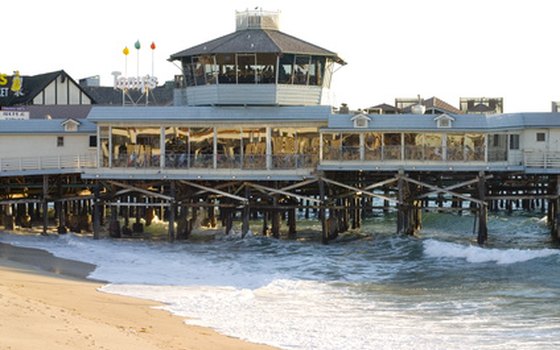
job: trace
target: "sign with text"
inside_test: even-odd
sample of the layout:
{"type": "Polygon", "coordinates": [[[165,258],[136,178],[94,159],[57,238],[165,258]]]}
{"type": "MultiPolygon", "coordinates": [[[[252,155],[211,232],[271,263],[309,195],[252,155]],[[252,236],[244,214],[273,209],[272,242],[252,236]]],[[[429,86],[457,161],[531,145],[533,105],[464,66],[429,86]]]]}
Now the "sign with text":
{"type": "Polygon", "coordinates": [[[15,96],[23,96],[23,79],[20,75],[19,71],[14,71],[14,76],[9,76],[4,73],[0,73],[0,98],[4,97],[15,96]]]}
{"type": "Polygon", "coordinates": [[[29,119],[30,115],[30,111],[12,110],[0,110],[0,120],[25,120],[29,119]]]}

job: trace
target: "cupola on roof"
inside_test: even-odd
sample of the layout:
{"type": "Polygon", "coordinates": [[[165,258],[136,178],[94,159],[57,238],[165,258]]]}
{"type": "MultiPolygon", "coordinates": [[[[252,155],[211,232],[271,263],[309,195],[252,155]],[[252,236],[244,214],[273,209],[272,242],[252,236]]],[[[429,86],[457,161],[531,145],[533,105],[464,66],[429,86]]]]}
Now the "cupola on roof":
{"type": "Polygon", "coordinates": [[[275,12],[259,10],[236,12],[236,31],[227,35],[206,42],[176,53],[170,56],[170,61],[179,60],[185,57],[200,55],[235,53],[245,52],[246,53],[284,53],[314,55],[329,57],[339,64],[345,64],[345,62],[335,53],[318,46],[284,33],[279,30],[279,12],[275,12]]]}
{"type": "Polygon", "coordinates": [[[236,13],[236,31],[232,33],[187,49],[171,55],[169,61],[181,61],[182,75],[176,76],[174,100],[175,105],[205,106],[234,105],[270,105],[274,106],[319,105],[328,102],[330,86],[335,64],[346,64],[336,53],[279,31],[279,13],[254,9],[236,13]]]}

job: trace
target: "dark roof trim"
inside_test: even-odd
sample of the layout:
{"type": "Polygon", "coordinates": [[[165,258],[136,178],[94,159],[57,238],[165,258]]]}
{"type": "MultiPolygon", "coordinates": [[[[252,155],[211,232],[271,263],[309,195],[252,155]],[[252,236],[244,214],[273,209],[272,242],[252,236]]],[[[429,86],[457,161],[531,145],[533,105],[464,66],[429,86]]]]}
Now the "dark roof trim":
{"type": "Polygon", "coordinates": [[[331,57],[338,63],[342,65],[347,64],[336,53],[277,30],[249,29],[234,32],[192,47],[171,55],[169,61],[179,60],[185,57],[200,55],[225,54],[254,52],[255,53],[275,53],[279,54],[284,53],[313,55],[331,57]]]}

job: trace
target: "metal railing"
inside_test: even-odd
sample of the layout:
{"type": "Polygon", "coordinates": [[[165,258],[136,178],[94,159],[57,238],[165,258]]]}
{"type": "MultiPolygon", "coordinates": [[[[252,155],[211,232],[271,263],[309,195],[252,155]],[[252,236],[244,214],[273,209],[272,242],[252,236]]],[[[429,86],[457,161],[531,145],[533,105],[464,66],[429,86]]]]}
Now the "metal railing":
{"type": "Polygon", "coordinates": [[[31,171],[47,170],[66,169],[71,169],[94,168],[97,166],[97,159],[96,154],[84,154],[82,155],[71,155],[49,156],[25,157],[12,157],[0,158],[0,172],[31,171]]]}
{"type": "Polygon", "coordinates": [[[552,168],[560,168],[560,152],[533,151],[525,151],[523,157],[523,161],[526,167],[531,168],[545,168],[543,169],[552,168]]]}

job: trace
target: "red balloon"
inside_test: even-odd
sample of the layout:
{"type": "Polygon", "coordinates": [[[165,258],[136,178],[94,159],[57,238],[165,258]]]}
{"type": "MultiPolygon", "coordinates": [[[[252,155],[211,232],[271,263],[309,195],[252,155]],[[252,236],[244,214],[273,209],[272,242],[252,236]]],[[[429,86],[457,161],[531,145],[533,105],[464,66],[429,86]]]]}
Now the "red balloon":
{"type": "Polygon", "coordinates": [[[152,42],[150,46],[151,49],[154,50],[156,49],[156,46],[154,42],[152,42]]]}

